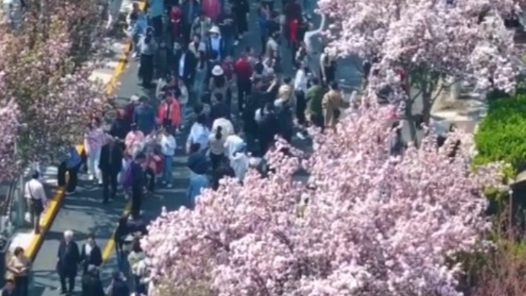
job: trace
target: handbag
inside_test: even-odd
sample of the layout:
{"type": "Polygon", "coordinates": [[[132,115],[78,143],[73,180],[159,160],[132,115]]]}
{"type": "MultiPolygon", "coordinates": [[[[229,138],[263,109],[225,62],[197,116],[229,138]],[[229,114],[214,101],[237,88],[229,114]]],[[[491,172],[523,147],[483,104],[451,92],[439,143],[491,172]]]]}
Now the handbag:
{"type": "Polygon", "coordinates": [[[44,208],[43,203],[41,199],[35,199],[33,196],[30,186],[28,186],[28,188],[31,200],[31,204],[35,213],[35,214],[39,215],[43,212],[44,208]]]}

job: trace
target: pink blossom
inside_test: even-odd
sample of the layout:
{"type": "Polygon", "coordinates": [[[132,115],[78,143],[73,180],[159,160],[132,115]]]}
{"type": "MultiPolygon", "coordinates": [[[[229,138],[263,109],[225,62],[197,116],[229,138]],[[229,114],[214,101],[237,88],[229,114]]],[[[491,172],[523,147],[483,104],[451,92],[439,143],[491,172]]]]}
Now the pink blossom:
{"type": "Polygon", "coordinates": [[[274,152],[267,154],[269,164],[277,171],[264,180],[254,171],[249,171],[242,186],[233,179],[224,179],[218,191],[205,190],[200,197],[195,210],[164,211],[149,227],[149,235],[141,241],[151,264],[152,279],[158,283],[170,283],[181,289],[205,282],[220,296],[282,295],[305,296],[368,295],[432,295],[451,296],[462,295],[455,290],[460,266],[449,266],[445,258],[459,251],[468,251],[479,247],[490,224],[484,213],[488,203],[481,193],[484,186],[498,186],[500,167],[497,163],[473,171],[469,164],[470,136],[452,133],[445,147],[437,150],[433,139],[427,137],[418,149],[410,146],[402,157],[391,157],[388,152],[391,136],[389,110],[372,108],[359,110],[347,116],[334,132],[314,135],[314,152],[303,161],[274,152]],[[310,173],[309,182],[315,189],[307,189],[304,183],[296,181],[293,175],[301,165],[310,173]],[[448,157],[450,143],[460,139],[461,144],[455,157],[448,157]]]}

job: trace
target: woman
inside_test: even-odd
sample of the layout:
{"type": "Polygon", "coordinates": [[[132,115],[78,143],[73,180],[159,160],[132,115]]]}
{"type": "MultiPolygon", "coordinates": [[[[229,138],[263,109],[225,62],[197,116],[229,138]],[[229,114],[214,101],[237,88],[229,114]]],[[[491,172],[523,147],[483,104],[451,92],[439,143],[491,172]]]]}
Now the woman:
{"type": "Polygon", "coordinates": [[[150,88],[153,77],[154,69],[154,57],[157,50],[157,46],[153,37],[153,28],[148,28],[145,35],[140,39],[139,44],[140,57],[139,78],[145,88],[150,88]]]}
{"type": "Polygon", "coordinates": [[[184,128],[184,125],[187,118],[189,99],[189,94],[188,89],[184,83],[183,79],[178,79],[177,83],[178,85],[178,89],[179,91],[177,96],[180,106],[181,125],[180,128],[184,128]]]}
{"type": "Polygon", "coordinates": [[[212,76],[209,81],[209,90],[212,98],[214,97],[216,93],[220,93],[223,98],[227,98],[228,82],[222,67],[218,65],[216,65],[212,70],[211,74],[212,76]]]}
{"type": "Polygon", "coordinates": [[[84,136],[84,148],[87,155],[87,164],[88,170],[89,180],[97,179],[99,184],[102,184],[102,178],[101,173],[99,169],[99,162],[101,150],[106,141],[106,137],[103,132],[101,126],[99,118],[93,118],[91,122],[87,125],[87,130],[84,136]]]}
{"type": "Polygon", "coordinates": [[[125,139],[127,134],[130,130],[130,124],[126,118],[125,115],[125,110],[121,109],[117,109],[115,112],[115,118],[112,123],[110,129],[110,135],[114,138],[116,138],[122,141],[125,139]]]}
{"type": "Polygon", "coordinates": [[[145,259],[145,255],[140,245],[140,241],[137,239],[135,239],[132,245],[132,248],[130,253],[128,256],[128,261],[131,271],[132,276],[133,274],[133,282],[135,287],[139,286],[141,282],[141,274],[139,269],[140,262],[144,260],[145,259]]]}
{"type": "Polygon", "coordinates": [[[333,55],[330,53],[328,49],[325,49],[324,53],[320,56],[320,76],[322,79],[323,84],[326,86],[330,85],[330,83],[335,81],[336,67],[336,62],[333,55]]]}
{"type": "Polygon", "coordinates": [[[126,135],[125,142],[126,150],[127,154],[132,156],[134,155],[134,151],[138,144],[142,144],[145,139],[145,137],[143,133],[139,130],[138,129],[137,124],[133,123],[132,125],[131,123],[131,131],[126,135]]]}
{"type": "Polygon", "coordinates": [[[24,253],[24,249],[20,247],[16,247],[14,251],[14,256],[12,256],[8,264],[8,269],[10,273],[12,273],[15,283],[16,295],[21,296],[28,296],[29,280],[29,275],[31,268],[31,261],[26,257],[24,253]]]}
{"type": "Polygon", "coordinates": [[[225,138],[222,131],[222,126],[217,126],[215,130],[210,134],[209,139],[210,147],[209,154],[212,167],[212,170],[215,171],[218,169],[220,163],[224,157],[225,146],[224,148],[225,138]]]}
{"type": "Polygon", "coordinates": [[[204,84],[208,74],[208,64],[206,56],[206,53],[203,51],[199,51],[199,55],[198,60],[196,66],[195,78],[193,88],[193,93],[194,93],[197,100],[199,101],[201,100],[202,92],[204,88],[204,84]]]}
{"type": "Polygon", "coordinates": [[[192,53],[193,53],[197,61],[198,59],[199,61],[201,52],[206,52],[206,45],[203,41],[202,43],[201,36],[197,34],[193,36],[193,39],[188,46],[188,50],[192,53]]]}

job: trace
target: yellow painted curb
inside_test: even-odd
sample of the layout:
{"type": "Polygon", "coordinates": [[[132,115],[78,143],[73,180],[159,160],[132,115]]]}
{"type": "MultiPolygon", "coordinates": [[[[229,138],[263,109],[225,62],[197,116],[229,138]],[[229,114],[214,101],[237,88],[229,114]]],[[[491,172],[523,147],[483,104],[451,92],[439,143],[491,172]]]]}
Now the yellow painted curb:
{"type": "MultiPolygon", "coordinates": [[[[55,218],[65,197],[65,187],[59,187],[56,191],[52,199],[48,201],[48,206],[41,219],[40,234],[34,234],[30,244],[25,252],[28,257],[33,261],[35,260],[46,233],[50,229],[55,218]]],[[[128,59],[128,55],[131,49],[131,42],[128,42],[125,46],[111,79],[106,88],[106,95],[112,95],[115,91],[120,77],[125,70],[128,59]]],[[[115,244],[113,238],[110,238],[103,251],[103,261],[107,260],[111,254],[115,244]]],[[[75,146],[80,155],[84,148],[82,144],[80,144],[75,146]]],[[[145,2],[140,2],[139,6],[142,11],[145,8],[147,1],[145,2]]],[[[126,205],[124,212],[128,213],[131,207],[131,202],[126,205]]]]}

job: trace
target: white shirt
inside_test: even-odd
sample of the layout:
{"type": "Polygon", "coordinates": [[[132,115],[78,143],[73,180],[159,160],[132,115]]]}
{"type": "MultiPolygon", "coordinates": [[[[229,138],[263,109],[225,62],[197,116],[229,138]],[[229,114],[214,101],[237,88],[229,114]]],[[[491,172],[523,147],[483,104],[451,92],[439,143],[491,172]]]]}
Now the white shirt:
{"type": "Polygon", "coordinates": [[[224,153],[225,149],[224,142],[225,144],[225,137],[223,134],[221,138],[217,139],[215,133],[211,133],[209,137],[210,149],[210,153],[216,155],[220,155],[224,153]]]}
{"type": "Polygon", "coordinates": [[[91,245],[87,244],[85,244],[84,247],[86,255],[89,256],[93,248],[91,245]]]}
{"type": "Polygon", "coordinates": [[[296,73],[294,83],[294,90],[301,91],[305,93],[306,95],[308,89],[307,84],[308,83],[306,74],[304,70],[303,69],[299,69],[296,73]]]}
{"type": "Polygon", "coordinates": [[[40,181],[35,179],[32,179],[26,183],[25,186],[25,190],[24,194],[25,198],[30,199],[41,200],[44,204],[47,202],[47,198],[45,192],[44,186],[43,185],[40,181]]]}
{"type": "Polygon", "coordinates": [[[194,143],[199,143],[201,147],[199,148],[202,150],[208,148],[210,131],[207,127],[202,125],[198,123],[194,123],[191,128],[190,133],[188,137],[187,143],[188,145],[194,143]]]}
{"type": "Polygon", "coordinates": [[[160,138],[159,142],[161,147],[161,153],[166,156],[175,156],[176,142],[175,138],[171,135],[161,135],[160,138]]]}
{"type": "Polygon", "coordinates": [[[186,53],[182,53],[180,58],[178,62],[179,62],[179,73],[178,73],[180,77],[184,77],[185,60],[186,54],[186,53]]]}
{"type": "Polygon", "coordinates": [[[233,134],[235,135],[231,135],[226,138],[224,146],[226,150],[228,158],[232,158],[234,153],[238,151],[241,146],[245,143],[243,139],[238,136],[239,135],[233,134]]]}
{"type": "Polygon", "coordinates": [[[244,153],[238,153],[233,157],[232,157],[230,161],[230,165],[234,172],[236,177],[239,181],[243,181],[249,167],[249,160],[248,156],[244,153]]]}

